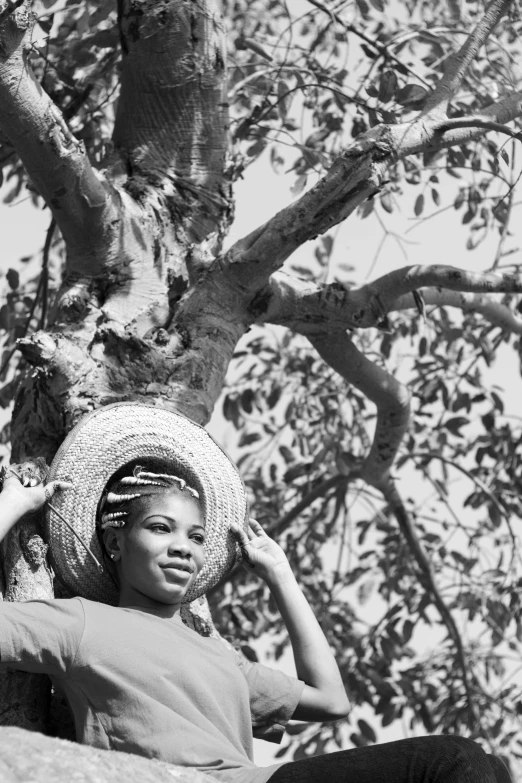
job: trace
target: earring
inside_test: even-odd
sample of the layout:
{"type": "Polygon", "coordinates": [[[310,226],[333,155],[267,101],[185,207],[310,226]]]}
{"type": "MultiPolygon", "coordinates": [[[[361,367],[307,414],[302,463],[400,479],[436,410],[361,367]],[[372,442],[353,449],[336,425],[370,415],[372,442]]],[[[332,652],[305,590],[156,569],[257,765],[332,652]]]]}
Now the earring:
{"type": "Polygon", "coordinates": [[[115,555],[116,554],[112,553],[111,552],[110,557],[113,561],[115,557],[115,555]]]}

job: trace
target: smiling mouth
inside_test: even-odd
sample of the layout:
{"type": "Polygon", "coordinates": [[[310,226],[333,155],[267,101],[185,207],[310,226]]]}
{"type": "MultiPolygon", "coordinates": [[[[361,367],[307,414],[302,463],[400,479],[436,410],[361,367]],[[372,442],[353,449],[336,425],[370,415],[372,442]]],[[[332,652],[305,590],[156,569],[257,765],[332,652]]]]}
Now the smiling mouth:
{"type": "Polygon", "coordinates": [[[194,570],[190,566],[184,563],[171,563],[161,567],[165,570],[170,570],[179,572],[183,572],[190,576],[194,570]]]}

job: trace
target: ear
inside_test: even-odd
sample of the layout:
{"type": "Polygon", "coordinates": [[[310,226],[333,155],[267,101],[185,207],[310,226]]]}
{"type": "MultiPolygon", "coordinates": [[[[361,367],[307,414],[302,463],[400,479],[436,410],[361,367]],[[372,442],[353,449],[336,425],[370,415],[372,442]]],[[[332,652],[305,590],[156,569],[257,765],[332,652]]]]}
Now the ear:
{"type": "Polygon", "coordinates": [[[113,562],[119,561],[121,557],[121,529],[111,527],[107,527],[103,532],[103,542],[107,553],[113,562]]]}

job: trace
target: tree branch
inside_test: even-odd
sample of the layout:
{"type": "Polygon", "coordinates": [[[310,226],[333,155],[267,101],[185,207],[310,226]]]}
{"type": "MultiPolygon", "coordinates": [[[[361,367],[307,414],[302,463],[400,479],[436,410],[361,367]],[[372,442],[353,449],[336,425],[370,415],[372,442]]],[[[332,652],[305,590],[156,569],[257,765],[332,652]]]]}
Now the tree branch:
{"type": "Polygon", "coordinates": [[[466,128],[474,128],[494,131],[522,141],[522,132],[510,128],[503,124],[477,116],[473,116],[453,118],[446,121],[438,128],[439,132],[444,133],[455,129],[466,128]]]}
{"type": "Polygon", "coordinates": [[[450,610],[444,601],[436,583],[435,576],[430,561],[418,536],[409,512],[404,504],[394,483],[390,480],[381,489],[391,511],[395,516],[401,532],[416,562],[420,572],[421,582],[426,592],[432,596],[435,605],[449,634],[455,645],[458,661],[467,698],[468,716],[468,723],[470,730],[476,729],[480,724],[480,717],[475,704],[462,638],[450,610]]]}
{"type": "Polygon", "coordinates": [[[428,98],[423,111],[423,118],[437,115],[446,114],[449,103],[457,92],[470,65],[475,59],[480,49],[487,40],[491,32],[497,25],[502,17],[508,12],[514,0],[493,0],[487,8],[484,15],[469,35],[459,51],[450,56],[447,60],[442,78],[428,98]]]}
{"type": "MultiPolygon", "coordinates": [[[[522,335],[522,319],[517,317],[509,308],[499,302],[490,300],[487,295],[457,292],[453,291],[441,291],[437,289],[421,289],[420,291],[426,305],[440,307],[455,307],[467,313],[472,312],[479,313],[493,325],[513,334],[522,335]]],[[[416,308],[416,304],[412,294],[408,294],[395,301],[391,308],[390,312],[416,308]]]]}
{"type": "Polygon", "coordinates": [[[522,293],[522,278],[516,274],[474,273],[443,265],[424,266],[416,265],[395,270],[368,284],[358,287],[346,288],[341,282],[322,285],[291,276],[281,271],[271,277],[268,285],[252,300],[249,311],[254,321],[280,324],[309,336],[336,333],[343,330],[376,326],[383,322],[390,311],[416,307],[412,292],[421,289],[427,304],[455,306],[467,311],[477,310],[495,324],[519,334],[522,323],[508,308],[496,302],[489,301],[482,293],[522,293]]]}
{"type": "Polygon", "coordinates": [[[356,347],[346,332],[336,334],[334,341],[329,335],[307,337],[324,360],[349,383],[357,388],[377,406],[377,421],[372,446],[360,469],[360,477],[371,485],[379,489],[388,481],[391,467],[409,423],[410,409],[410,395],[407,389],[383,368],[373,363],[362,353],[356,347]]]}
{"type": "Polygon", "coordinates": [[[348,336],[344,333],[336,336],[335,342],[329,337],[314,338],[310,340],[323,359],[347,381],[362,391],[377,407],[377,423],[372,447],[363,464],[360,473],[361,478],[381,491],[397,521],[401,532],[418,566],[423,587],[430,594],[455,645],[468,702],[470,729],[479,723],[479,717],[475,707],[462,640],[455,622],[438,589],[431,565],[406,508],[390,475],[390,470],[399,447],[408,426],[410,409],[409,404],[410,396],[406,388],[387,372],[371,362],[356,348],[348,336]]]}
{"type": "Polygon", "coordinates": [[[91,167],[83,145],[74,138],[57,108],[36,80],[28,62],[28,53],[34,21],[29,2],[25,2],[10,15],[0,27],[0,130],[7,138],[20,157],[33,183],[50,208],[69,247],[81,246],[88,240],[90,245],[100,228],[102,216],[110,206],[111,201],[103,180],[91,167]]]}
{"type": "Polygon", "coordinates": [[[398,159],[422,152],[431,151],[463,143],[483,135],[486,129],[492,129],[491,122],[503,125],[522,114],[522,92],[517,92],[481,111],[476,126],[446,130],[449,120],[421,117],[409,123],[378,126],[361,135],[338,157],[324,177],[300,198],[276,214],[267,222],[237,242],[208,269],[224,276],[240,297],[249,301],[264,288],[269,278],[300,245],[326,231],[345,219],[366,199],[375,195],[383,185],[388,167],[398,159]]]}
{"type": "Polygon", "coordinates": [[[435,135],[428,148],[435,150],[465,143],[482,137],[485,130],[491,130],[518,137],[517,132],[509,133],[510,129],[506,128],[506,124],[522,115],[522,91],[515,91],[500,101],[482,109],[479,115],[464,118],[464,124],[459,126],[459,118],[447,119],[438,123],[435,135]]]}

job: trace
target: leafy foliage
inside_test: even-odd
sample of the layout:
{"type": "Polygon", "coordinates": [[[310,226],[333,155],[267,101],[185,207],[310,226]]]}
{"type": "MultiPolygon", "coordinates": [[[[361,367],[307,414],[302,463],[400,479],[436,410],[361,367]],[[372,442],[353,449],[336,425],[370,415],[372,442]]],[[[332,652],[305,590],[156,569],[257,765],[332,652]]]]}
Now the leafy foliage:
{"type": "MultiPolygon", "coordinates": [[[[468,733],[465,695],[452,644],[419,580],[417,568],[388,508],[365,484],[349,481],[350,467],[368,451],[375,414],[364,398],[317,358],[305,339],[286,333],[263,333],[251,338],[236,355],[223,403],[223,413],[238,432],[239,463],[253,498],[253,515],[285,546],[294,569],[340,663],[347,688],[355,705],[369,707],[383,728],[403,718],[414,731],[468,733]]],[[[461,320],[442,310],[430,313],[430,344],[415,318],[395,317],[391,335],[359,335],[359,347],[375,354],[395,373],[408,360],[408,373],[415,400],[414,419],[398,460],[396,474],[440,587],[461,628],[481,718],[475,736],[487,738],[497,752],[522,756],[522,690],[514,675],[521,651],[522,623],[520,596],[522,565],[515,530],[522,511],[520,466],[522,435],[520,419],[510,420],[503,416],[502,392],[484,383],[484,375],[498,347],[510,337],[470,316],[461,320]]],[[[212,600],[222,631],[239,639],[248,649],[260,634],[270,634],[276,659],[282,654],[287,640],[267,591],[238,568],[224,589],[215,590],[212,600]]],[[[376,742],[376,723],[368,728],[357,709],[348,725],[296,726],[284,751],[297,758],[329,748],[376,742]]]]}

